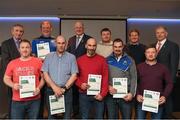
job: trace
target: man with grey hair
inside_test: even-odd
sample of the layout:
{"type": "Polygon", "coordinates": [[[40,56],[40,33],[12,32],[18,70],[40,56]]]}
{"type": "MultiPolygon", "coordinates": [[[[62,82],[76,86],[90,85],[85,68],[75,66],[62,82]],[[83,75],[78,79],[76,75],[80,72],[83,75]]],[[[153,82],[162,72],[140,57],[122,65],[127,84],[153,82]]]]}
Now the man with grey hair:
{"type": "MultiPolygon", "coordinates": [[[[155,46],[157,50],[157,62],[158,62],[166,66],[170,72],[171,73],[171,77],[174,83],[176,83],[176,75],[178,67],[179,61],[179,46],[175,43],[169,40],[168,37],[168,32],[166,27],[162,26],[158,26],[157,28],[156,26],[155,33],[157,41],[155,44],[155,46]]],[[[166,101],[165,107],[163,115],[163,117],[167,119],[172,117],[173,107],[172,94],[170,94],[166,101]]]]}
{"type": "Polygon", "coordinates": [[[57,47],[56,52],[52,52],[46,56],[42,69],[43,73],[44,73],[44,77],[48,87],[47,86],[46,93],[46,97],[48,109],[48,118],[51,119],[55,119],[56,117],[55,115],[51,115],[50,110],[49,96],[51,95],[55,95],[56,97],[60,97],[63,95],[64,95],[65,107],[64,119],[70,119],[72,106],[72,91],[71,87],[76,79],[77,77],[78,69],[75,56],[65,51],[66,41],[64,37],[62,36],[58,36],[56,39],[56,45],[57,47]]]}
{"type": "MultiPolygon", "coordinates": [[[[69,39],[67,49],[67,51],[75,55],[76,57],[77,58],[85,54],[86,54],[86,49],[85,47],[86,41],[90,38],[92,37],[84,33],[84,28],[85,30],[83,22],[79,21],[76,21],[74,25],[74,29],[75,35],[70,38],[69,39]]],[[[73,89],[73,115],[72,113],[73,118],[78,118],[79,112],[79,96],[78,89],[74,84],[73,89]]]]}
{"type": "MultiPolygon", "coordinates": [[[[7,66],[10,61],[19,57],[20,57],[20,54],[18,48],[19,50],[19,44],[22,39],[24,33],[24,29],[23,25],[19,24],[16,24],[12,26],[11,31],[12,37],[9,39],[2,42],[1,49],[1,66],[0,70],[1,74],[0,79],[3,79],[4,74],[7,66]]],[[[8,98],[8,115],[10,118],[11,111],[10,113],[11,108],[12,96],[12,90],[9,86],[8,89],[7,94],[8,98]]]]}

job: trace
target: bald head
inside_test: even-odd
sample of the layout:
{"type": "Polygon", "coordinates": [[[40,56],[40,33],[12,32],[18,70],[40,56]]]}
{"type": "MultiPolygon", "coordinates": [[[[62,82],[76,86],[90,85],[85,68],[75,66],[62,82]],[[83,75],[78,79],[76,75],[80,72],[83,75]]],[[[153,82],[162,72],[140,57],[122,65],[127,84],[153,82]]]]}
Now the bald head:
{"type": "Polygon", "coordinates": [[[89,38],[86,43],[87,44],[92,44],[96,45],[97,44],[96,39],[92,38],[89,38]]]}
{"type": "Polygon", "coordinates": [[[74,26],[74,30],[76,35],[81,36],[83,33],[84,35],[84,24],[82,22],[78,21],[77,21],[74,26]]]}
{"type": "Polygon", "coordinates": [[[95,55],[96,47],[97,47],[97,43],[95,39],[93,38],[91,38],[87,40],[86,44],[85,48],[86,46],[87,52],[87,56],[89,56],[90,57],[95,55]]]}
{"type": "Polygon", "coordinates": [[[56,42],[60,40],[61,41],[67,42],[66,41],[65,37],[61,36],[63,35],[60,35],[56,37],[56,42]]]}
{"type": "Polygon", "coordinates": [[[60,55],[61,54],[65,51],[66,44],[66,41],[64,37],[60,35],[58,37],[57,35],[56,41],[57,51],[60,55]]]}

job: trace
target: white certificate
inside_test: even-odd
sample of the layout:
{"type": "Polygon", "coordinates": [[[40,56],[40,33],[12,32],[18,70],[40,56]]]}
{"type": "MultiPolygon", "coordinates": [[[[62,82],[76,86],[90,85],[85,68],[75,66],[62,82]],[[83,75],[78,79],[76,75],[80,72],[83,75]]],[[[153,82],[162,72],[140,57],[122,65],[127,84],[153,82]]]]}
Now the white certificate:
{"type": "Polygon", "coordinates": [[[142,108],[142,110],[156,113],[158,112],[159,102],[160,92],[152,91],[148,90],[144,90],[143,97],[144,101],[143,99],[142,108]]]}
{"type": "Polygon", "coordinates": [[[127,84],[127,78],[113,78],[113,89],[114,87],[117,91],[117,93],[115,94],[113,94],[113,98],[122,98],[127,94],[128,90],[127,87],[128,89],[127,84]]]}
{"type": "Polygon", "coordinates": [[[34,96],[35,86],[36,88],[35,83],[35,75],[30,75],[32,76],[19,76],[19,84],[21,85],[20,92],[20,98],[25,98],[34,96]]]}
{"type": "Polygon", "coordinates": [[[88,85],[90,85],[90,86],[87,90],[87,95],[96,95],[100,93],[101,87],[101,83],[102,75],[98,75],[90,74],[88,76],[88,85]]]}
{"type": "Polygon", "coordinates": [[[65,111],[65,106],[64,95],[62,95],[62,96],[57,98],[55,95],[50,95],[49,98],[50,109],[51,115],[62,113],[66,112],[65,111]]]}
{"type": "Polygon", "coordinates": [[[45,59],[46,56],[49,52],[50,54],[50,51],[49,42],[44,42],[46,43],[42,43],[36,44],[37,48],[37,56],[40,58],[45,59]]]}

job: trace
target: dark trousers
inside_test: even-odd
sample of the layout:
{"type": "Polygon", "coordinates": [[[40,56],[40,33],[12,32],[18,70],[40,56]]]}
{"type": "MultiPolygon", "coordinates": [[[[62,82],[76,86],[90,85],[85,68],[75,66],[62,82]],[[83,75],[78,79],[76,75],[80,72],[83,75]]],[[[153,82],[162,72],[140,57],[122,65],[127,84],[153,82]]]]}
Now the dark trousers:
{"type": "Polygon", "coordinates": [[[168,119],[172,118],[173,106],[172,94],[170,94],[166,100],[166,104],[165,102],[164,107],[162,118],[164,119],[168,119]]]}
{"type": "Polygon", "coordinates": [[[89,119],[91,109],[94,108],[95,113],[94,118],[97,119],[103,119],[104,107],[104,101],[99,101],[94,98],[94,96],[90,95],[86,95],[86,93],[80,93],[79,96],[80,94],[79,98],[80,108],[81,118],[84,119],[89,119]]]}
{"type": "Polygon", "coordinates": [[[7,94],[8,99],[7,97],[8,103],[8,117],[10,120],[11,116],[11,111],[12,97],[12,88],[8,87],[7,92],[8,96],[7,94]]]}
{"type": "Polygon", "coordinates": [[[41,97],[40,108],[39,112],[38,119],[43,119],[44,107],[46,106],[45,101],[45,93],[46,85],[42,87],[44,88],[41,89],[41,97]]]}
{"type": "Polygon", "coordinates": [[[29,120],[30,119],[37,119],[39,114],[40,99],[36,99],[38,100],[23,101],[12,101],[11,108],[12,106],[11,111],[11,119],[25,119],[26,113],[29,120]]]}
{"type": "Polygon", "coordinates": [[[79,93],[78,88],[75,84],[72,86],[73,98],[73,111],[72,111],[74,116],[73,117],[77,118],[77,117],[79,114],[79,93]]]}
{"type": "Polygon", "coordinates": [[[124,99],[120,98],[113,98],[113,96],[111,95],[107,95],[105,99],[105,100],[107,107],[108,119],[118,119],[118,115],[119,111],[119,109],[122,115],[122,119],[131,119],[132,113],[132,101],[128,102],[127,103],[124,99]]]}
{"type": "MultiPolygon", "coordinates": [[[[72,104],[72,90],[70,87],[69,91],[68,89],[64,95],[65,101],[65,113],[63,115],[63,119],[70,119],[71,118],[72,104]]],[[[46,90],[46,102],[48,109],[48,119],[56,119],[59,117],[56,115],[51,115],[50,110],[49,97],[50,95],[54,95],[54,93],[52,89],[47,87],[46,90]]]]}
{"type": "MultiPolygon", "coordinates": [[[[136,111],[137,115],[137,119],[139,120],[146,119],[146,116],[148,112],[143,110],[142,109],[142,103],[138,103],[137,108],[137,113],[136,111]]],[[[157,120],[162,118],[163,106],[159,106],[158,113],[149,112],[151,113],[151,119],[157,119],[157,120]]]]}

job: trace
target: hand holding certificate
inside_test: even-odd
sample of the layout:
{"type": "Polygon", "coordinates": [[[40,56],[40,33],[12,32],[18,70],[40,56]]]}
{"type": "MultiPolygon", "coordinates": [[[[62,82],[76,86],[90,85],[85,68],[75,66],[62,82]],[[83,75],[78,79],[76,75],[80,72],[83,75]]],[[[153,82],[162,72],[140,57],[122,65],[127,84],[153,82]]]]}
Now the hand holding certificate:
{"type": "Polygon", "coordinates": [[[35,76],[33,75],[29,76],[19,76],[19,83],[21,87],[20,90],[20,98],[25,98],[34,96],[35,86],[35,76]]]}
{"type": "Polygon", "coordinates": [[[62,96],[57,98],[55,95],[50,95],[49,98],[50,109],[51,115],[57,114],[60,113],[64,113],[65,111],[65,106],[64,95],[62,95],[62,96]]]}
{"type": "Polygon", "coordinates": [[[37,54],[38,58],[40,58],[45,59],[46,55],[51,52],[50,51],[49,43],[47,42],[43,43],[36,44],[37,48],[37,54]]]}
{"type": "Polygon", "coordinates": [[[156,113],[158,112],[159,102],[160,92],[157,92],[148,90],[144,90],[143,97],[144,101],[143,99],[142,108],[142,110],[156,113]]]}
{"type": "Polygon", "coordinates": [[[89,74],[88,77],[88,85],[90,86],[87,90],[87,95],[98,95],[96,94],[100,93],[101,87],[101,82],[102,76],[100,75],[89,74]]]}
{"type": "Polygon", "coordinates": [[[124,97],[127,93],[128,92],[127,87],[127,78],[113,78],[113,89],[114,87],[117,91],[117,93],[113,94],[113,98],[124,98],[124,97]]]}

